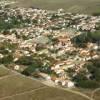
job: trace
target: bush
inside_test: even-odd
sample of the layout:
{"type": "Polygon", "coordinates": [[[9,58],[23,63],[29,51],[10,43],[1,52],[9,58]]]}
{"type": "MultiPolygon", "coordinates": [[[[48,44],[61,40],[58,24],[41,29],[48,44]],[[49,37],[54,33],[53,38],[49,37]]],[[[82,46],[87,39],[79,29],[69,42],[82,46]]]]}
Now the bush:
{"type": "Polygon", "coordinates": [[[91,14],[94,16],[100,16],[100,12],[96,13],[91,14]]]}
{"type": "Polygon", "coordinates": [[[86,63],[84,67],[87,68],[88,72],[84,71],[86,72],[82,71],[84,72],[79,72],[74,78],[73,76],[73,81],[76,82],[76,83],[78,87],[87,88],[98,88],[100,85],[100,59],[95,59],[97,60],[91,60],[87,63],[86,63]],[[87,77],[88,74],[92,75],[89,77],[87,77]]]}
{"type": "Polygon", "coordinates": [[[2,53],[3,51],[3,50],[7,52],[6,49],[8,49],[14,51],[18,46],[18,44],[16,43],[10,43],[9,41],[5,41],[1,43],[0,44],[0,49],[2,53]]]}
{"type": "Polygon", "coordinates": [[[33,63],[33,58],[31,57],[26,56],[22,56],[22,57],[18,59],[19,60],[15,62],[16,64],[23,65],[32,65],[33,63]]]}
{"type": "Polygon", "coordinates": [[[95,31],[97,32],[93,32],[83,33],[73,38],[72,37],[72,41],[71,39],[72,43],[74,43],[76,46],[81,47],[86,47],[86,43],[91,42],[96,42],[100,41],[100,30],[95,31]]]}
{"type": "Polygon", "coordinates": [[[88,70],[92,75],[92,77],[95,79],[93,80],[100,81],[100,59],[95,59],[97,60],[91,60],[86,66],[88,70]]]}
{"type": "Polygon", "coordinates": [[[52,72],[52,71],[49,64],[45,64],[47,65],[42,66],[39,70],[44,73],[51,74],[52,72]]]}
{"type": "Polygon", "coordinates": [[[73,78],[73,82],[74,80],[77,84],[78,83],[84,80],[84,81],[87,80],[86,75],[85,77],[85,72],[84,74],[80,72],[81,73],[79,73],[73,78]]]}
{"type": "Polygon", "coordinates": [[[79,87],[85,88],[89,88],[93,89],[94,88],[98,88],[100,85],[98,82],[91,80],[82,80],[78,82],[77,85],[79,87]]]}
{"type": "Polygon", "coordinates": [[[8,54],[8,55],[1,59],[0,58],[0,63],[3,64],[8,64],[12,63],[13,59],[13,55],[12,54],[8,54]]]}
{"type": "Polygon", "coordinates": [[[34,73],[36,71],[37,67],[34,65],[32,66],[27,66],[29,67],[25,69],[22,73],[23,74],[27,76],[33,75],[31,74],[34,73]]]}

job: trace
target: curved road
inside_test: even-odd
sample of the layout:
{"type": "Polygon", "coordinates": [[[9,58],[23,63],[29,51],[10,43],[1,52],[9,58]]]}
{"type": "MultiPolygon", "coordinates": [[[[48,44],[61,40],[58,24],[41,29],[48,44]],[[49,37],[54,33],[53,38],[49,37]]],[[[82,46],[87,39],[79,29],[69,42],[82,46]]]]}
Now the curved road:
{"type": "Polygon", "coordinates": [[[91,95],[91,100],[95,100],[94,97],[95,93],[100,90],[100,88],[98,88],[94,90],[91,95]]]}

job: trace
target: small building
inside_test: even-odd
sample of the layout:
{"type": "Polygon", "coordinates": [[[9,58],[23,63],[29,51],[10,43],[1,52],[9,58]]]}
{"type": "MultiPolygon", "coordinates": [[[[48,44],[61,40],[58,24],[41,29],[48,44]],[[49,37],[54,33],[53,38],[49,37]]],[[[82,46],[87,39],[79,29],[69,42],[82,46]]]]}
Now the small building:
{"type": "Polygon", "coordinates": [[[20,66],[19,65],[15,65],[14,67],[15,68],[13,69],[18,71],[20,68],[20,66]]]}
{"type": "Polygon", "coordinates": [[[67,83],[67,87],[70,88],[74,87],[75,86],[74,82],[68,81],[67,83]]]}

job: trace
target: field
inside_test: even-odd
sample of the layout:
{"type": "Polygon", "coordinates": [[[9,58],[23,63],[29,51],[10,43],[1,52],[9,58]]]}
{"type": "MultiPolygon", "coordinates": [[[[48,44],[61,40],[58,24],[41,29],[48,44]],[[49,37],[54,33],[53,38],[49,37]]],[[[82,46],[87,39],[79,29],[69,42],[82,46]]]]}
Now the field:
{"type": "Polygon", "coordinates": [[[98,88],[95,92],[94,90],[94,92],[90,90],[80,89],[63,89],[62,87],[62,89],[58,87],[49,87],[39,82],[38,80],[29,78],[19,74],[16,72],[9,70],[3,66],[0,66],[0,100],[92,100],[91,97],[91,95],[94,99],[95,100],[99,100],[100,96],[100,92],[98,88]],[[2,74],[3,73],[5,74],[2,74]]]}
{"type": "Polygon", "coordinates": [[[44,9],[52,10],[56,10],[60,8],[62,8],[69,12],[82,13],[86,13],[90,14],[95,13],[100,13],[100,0],[15,0],[20,2],[19,3],[18,5],[21,6],[29,7],[32,6],[44,9]]]}
{"type": "Polygon", "coordinates": [[[0,77],[0,100],[90,100],[87,98],[83,95],[83,96],[77,93],[71,92],[70,90],[68,91],[62,89],[50,87],[46,86],[34,79],[31,79],[27,77],[21,75],[15,72],[13,72],[1,66],[0,69],[0,75],[1,73],[1,69],[3,73],[4,72],[8,72],[10,73],[5,73],[5,75],[0,77]]]}
{"type": "Polygon", "coordinates": [[[96,92],[95,93],[93,98],[96,100],[100,100],[100,89],[96,92]]]}
{"type": "Polygon", "coordinates": [[[3,75],[3,77],[7,75],[10,75],[12,73],[8,70],[5,70],[5,69],[1,67],[0,70],[0,77],[2,77],[3,75]]]}

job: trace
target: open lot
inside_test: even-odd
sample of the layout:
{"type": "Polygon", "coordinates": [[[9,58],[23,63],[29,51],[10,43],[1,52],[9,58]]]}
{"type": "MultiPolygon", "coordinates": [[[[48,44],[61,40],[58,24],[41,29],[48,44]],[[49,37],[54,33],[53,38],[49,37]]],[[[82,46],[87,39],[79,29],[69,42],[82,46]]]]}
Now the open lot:
{"type": "Polygon", "coordinates": [[[69,12],[82,13],[89,13],[87,14],[96,13],[100,13],[100,0],[15,0],[19,2],[19,4],[17,5],[22,6],[28,7],[32,6],[44,9],[52,10],[56,10],[60,8],[62,8],[69,12]]]}

